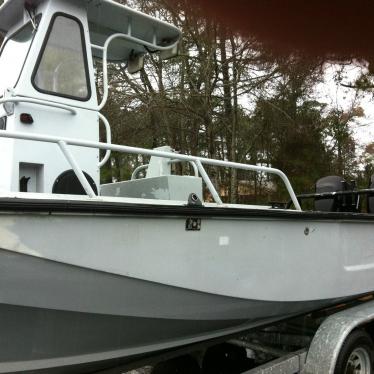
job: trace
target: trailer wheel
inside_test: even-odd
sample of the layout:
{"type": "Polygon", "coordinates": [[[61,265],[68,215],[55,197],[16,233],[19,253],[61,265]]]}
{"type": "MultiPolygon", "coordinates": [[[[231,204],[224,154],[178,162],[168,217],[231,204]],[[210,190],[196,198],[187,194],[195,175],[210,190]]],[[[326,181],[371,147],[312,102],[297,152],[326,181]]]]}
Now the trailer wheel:
{"type": "Polygon", "coordinates": [[[355,330],[348,336],[342,346],[336,364],[334,374],[372,374],[373,372],[374,346],[370,336],[365,332],[361,330],[355,330]]]}
{"type": "Polygon", "coordinates": [[[238,374],[248,370],[252,368],[253,364],[252,360],[248,359],[246,349],[229,343],[224,343],[208,348],[204,356],[202,364],[202,374],[238,374]]]}
{"type": "Polygon", "coordinates": [[[159,363],[152,369],[151,374],[200,374],[200,368],[197,362],[193,357],[189,355],[177,357],[176,358],[165,361],[159,363]]]}

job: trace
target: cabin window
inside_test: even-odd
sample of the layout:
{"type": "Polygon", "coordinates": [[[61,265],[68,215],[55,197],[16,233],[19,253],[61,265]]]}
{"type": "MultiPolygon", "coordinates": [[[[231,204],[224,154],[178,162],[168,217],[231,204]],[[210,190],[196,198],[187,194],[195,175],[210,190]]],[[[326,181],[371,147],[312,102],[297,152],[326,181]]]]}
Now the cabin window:
{"type": "Polygon", "coordinates": [[[31,45],[35,33],[32,24],[29,23],[14,34],[8,39],[6,41],[2,49],[0,59],[0,97],[2,97],[6,89],[15,87],[18,81],[31,45]]]}
{"type": "Polygon", "coordinates": [[[85,101],[89,99],[90,95],[89,79],[87,65],[85,45],[82,26],[76,19],[69,16],[61,15],[56,15],[53,19],[33,77],[33,82],[36,89],[44,93],[75,99],[85,101]]]}

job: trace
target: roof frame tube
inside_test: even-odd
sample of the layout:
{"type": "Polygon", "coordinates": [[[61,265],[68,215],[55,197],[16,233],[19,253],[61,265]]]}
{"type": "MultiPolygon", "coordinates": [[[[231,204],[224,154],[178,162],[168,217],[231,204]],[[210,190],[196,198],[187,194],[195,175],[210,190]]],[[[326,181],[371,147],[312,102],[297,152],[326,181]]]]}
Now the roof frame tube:
{"type": "MultiPolygon", "coordinates": [[[[106,104],[109,94],[108,71],[108,49],[111,43],[116,39],[124,39],[128,41],[142,46],[155,51],[166,51],[174,48],[179,44],[179,39],[172,44],[167,46],[162,46],[155,43],[156,37],[154,37],[153,43],[148,42],[132,36],[127,34],[117,33],[110,36],[105,42],[104,46],[100,46],[95,44],[91,44],[91,48],[103,51],[103,97],[101,102],[98,107],[98,110],[102,110],[106,104]]],[[[129,23],[129,30],[131,33],[130,21],[129,23]]]]}

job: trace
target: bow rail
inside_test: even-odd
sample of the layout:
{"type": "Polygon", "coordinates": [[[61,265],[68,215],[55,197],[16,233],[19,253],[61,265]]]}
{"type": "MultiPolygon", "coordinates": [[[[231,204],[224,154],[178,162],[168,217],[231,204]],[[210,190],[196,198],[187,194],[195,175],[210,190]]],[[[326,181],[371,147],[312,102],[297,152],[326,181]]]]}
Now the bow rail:
{"type": "Polygon", "coordinates": [[[100,149],[107,151],[112,151],[124,153],[161,157],[169,159],[190,162],[196,165],[198,171],[208,188],[214,200],[218,205],[222,205],[223,203],[217,191],[205,170],[204,165],[209,165],[258,172],[263,172],[279,176],[285,185],[296,210],[300,211],[302,210],[297,197],[287,176],[281,170],[273,168],[255,165],[243,164],[234,162],[211,159],[206,158],[156,150],[98,142],[70,138],[58,137],[41,134],[32,134],[20,132],[15,132],[4,130],[0,130],[0,138],[8,138],[41,142],[52,143],[58,145],[66,159],[69,163],[88,196],[92,198],[97,197],[89,183],[82,170],[67,146],[75,146],[100,149]]]}

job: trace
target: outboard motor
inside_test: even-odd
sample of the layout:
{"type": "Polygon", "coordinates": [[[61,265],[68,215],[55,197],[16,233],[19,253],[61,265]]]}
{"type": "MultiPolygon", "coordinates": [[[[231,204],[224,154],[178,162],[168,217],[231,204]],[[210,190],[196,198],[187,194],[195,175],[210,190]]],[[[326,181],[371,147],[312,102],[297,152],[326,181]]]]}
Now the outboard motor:
{"type": "MultiPolygon", "coordinates": [[[[314,201],[314,209],[318,211],[330,212],[355,211],[355,204],[353,204],[352,196],[350,194],[342,195],[337,195],[333,196],[321,197],[316,197],[314,201]]],[[[316,184],[316,194],[319,194],[333,192],[341,192],[348,191],[352,190],[354,186],[346,182],[342,177],[336,176],[328,176],[318,180],[316,184]]],[[[374,205],[374,199],[373,202],[374,205]]]]}
{"type": "MultiPolygon", "coordinates": [[[[374,213],[374,194],[369,194],[368,196],[367,207],[368,213],[374,213]]],[[[374,175],[372,175],[370,181],[369,187],[370,189],[374,189],[374,175]]]]}

